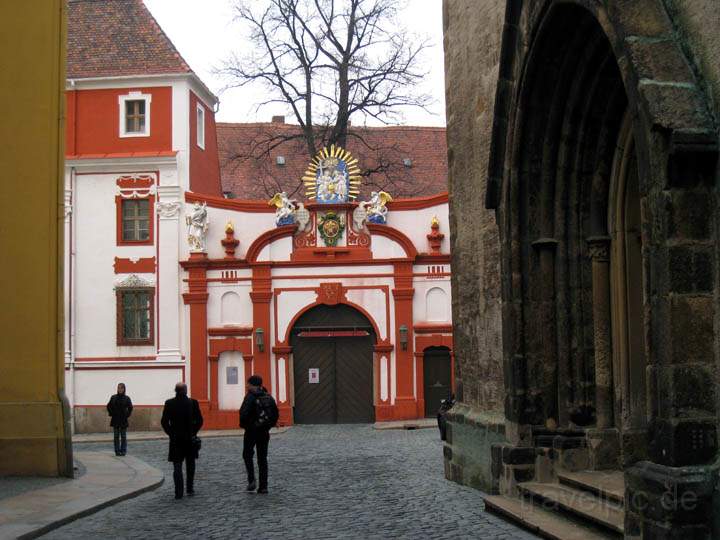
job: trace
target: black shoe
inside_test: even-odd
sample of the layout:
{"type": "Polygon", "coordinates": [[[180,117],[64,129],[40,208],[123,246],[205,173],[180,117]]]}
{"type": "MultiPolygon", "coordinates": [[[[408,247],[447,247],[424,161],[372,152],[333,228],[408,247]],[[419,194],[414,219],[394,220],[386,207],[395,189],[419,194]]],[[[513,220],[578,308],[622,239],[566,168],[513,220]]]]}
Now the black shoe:
{"type": "Polygon", "coordinates": [[[119,452],[117,452],[114,454],[118,457],[122,456],[123,455],[119,452]]]}
{"type": "Polygon", "coordinates": [[[247,486],[246,491],[250,492],[255,491],[256,487],[256,485],[255,481],[250,481],[247,486]]]}
{"type": "Polygon", "coordinates": [[[175,497],[176,501],[178,499],[182,499],[183,497],[183,495],[181,494],[176,494],[175,497]]]}
{"type": "Polygon", "coordinates": [[[187,496],[193,496],[195,495],[195,491],[193,489],[189,489],[187,492],[187,496]]]}
{"type": "Polygon", "coordinates": [[[257,493],[260,494],[266,494],[268,493],[268,489],[265,487],[260,487],[262,488],[258,488],[257,493]]]}

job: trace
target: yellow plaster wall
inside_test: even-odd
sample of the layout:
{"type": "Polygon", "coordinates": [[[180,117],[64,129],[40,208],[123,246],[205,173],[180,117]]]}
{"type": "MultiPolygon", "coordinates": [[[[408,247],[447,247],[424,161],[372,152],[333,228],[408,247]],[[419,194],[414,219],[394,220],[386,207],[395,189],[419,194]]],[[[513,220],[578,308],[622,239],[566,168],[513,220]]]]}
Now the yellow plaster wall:
{"type": "Polygon", "coordinates": [[[64,397],[64,367],[62,359],[62,237],[63,103],[65,48],[64,0],[25,0],[0,3],[0,98],[2,117],[0,124],[0,167],[2,187],[0,210],[0,350],[0,474],[52,475],[72,475],[72,463],[67,401],[64,397]]]}

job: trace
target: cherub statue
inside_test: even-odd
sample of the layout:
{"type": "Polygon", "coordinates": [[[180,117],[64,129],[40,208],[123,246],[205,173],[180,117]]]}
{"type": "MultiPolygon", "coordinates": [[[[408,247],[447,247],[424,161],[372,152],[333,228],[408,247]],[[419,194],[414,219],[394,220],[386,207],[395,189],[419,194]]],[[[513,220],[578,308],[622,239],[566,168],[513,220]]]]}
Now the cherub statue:
{"type": "Polygon", "coordinates": [[[367,202],[367,220],[372,223],[381,224],[385,224],[388,210],[386,206],[387,202],[392,202],[392,197],[387,193],[383,191],[378,191],[380,192],[372,191],[370,201],[367,202]]]}
{"type": "Polygon", "coordinates": [[[370,203],[366,201],[360,201],[358,205],[353,212],[352,216],[353,220],[353,226],[355,231],[364,233],[369,235],[369,231],[367,227],[366,223],[368,216],[367,207],[370,203]]]}
{"type": "Polygon", "coordinates": [[[209,220],[207,210],[207,206],[204,201],[201,206],[199,202],[195,202],[190,214],[186,215],[187,233],[187,237],[191,252],[206,252],[206,237],[209,226],[209,220]]]}
{"type": "Polygon", "coordinates": [[[276,208],[275,220],[277,226],[289,225],[295,223],[295,207],[292,201],[287,196],[286,192],[279,192],[274,195],[273,198],[268,201],[268,205],[274,205],[276,208]]]}

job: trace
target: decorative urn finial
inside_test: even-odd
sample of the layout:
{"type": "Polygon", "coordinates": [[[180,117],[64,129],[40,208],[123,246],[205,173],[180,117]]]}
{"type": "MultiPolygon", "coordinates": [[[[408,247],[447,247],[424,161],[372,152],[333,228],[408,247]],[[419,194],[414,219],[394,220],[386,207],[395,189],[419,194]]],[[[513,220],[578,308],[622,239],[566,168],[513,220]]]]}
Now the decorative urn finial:
{"type": "Polygon", "coordinates": [[[440,224],[437,216],[433,216],[431,223],[431,233],[426,236],[429,242],[431,253],[435,254],[439,254],[441,251],[441,245],[445,235],[439,232],[440,224]]]}
{"type": "Polygon", "coordinates": [[[234,226],[231,220],[228,221],[225,227],[225,238],[221,239],[221,243],[224,249],[226,254],[225,259],[235,259],[235,250],[239,244],[239,240],[234,237],[234,226]]]}

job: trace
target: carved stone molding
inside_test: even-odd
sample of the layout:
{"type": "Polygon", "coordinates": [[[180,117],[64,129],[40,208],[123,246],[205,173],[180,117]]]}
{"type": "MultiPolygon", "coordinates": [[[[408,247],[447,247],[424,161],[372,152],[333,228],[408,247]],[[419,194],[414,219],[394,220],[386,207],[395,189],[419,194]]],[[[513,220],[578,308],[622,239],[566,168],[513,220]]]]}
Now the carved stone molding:
{"type": "Polygon", "coordinates": [[[135,274],[132,274],[126,277],[116,279],[114,285],[115,289],[124,288],[150,288],[155,286],[155,280],[154,275],[141,277],[135,274]]]}
{"type": "Polygon", "coordinates": [[[610,237],[608,236],[598,236],[596,237],[591,237],[587,238],[588,250],[589,257],[593,260],[600,262],[605,262],[609,261],[610,237]]]}
{"type": "Polygon", "coordinates": [[[155,206],[156,206],[156,211],[159,216],[163,218],[172,218],[178,216],[181,205],[180,201],[168,201],[166,202],[157,202],[155,206]]]}
{"type": "Polygon", "coordinates": [[[317,299],[317,303],[328,305],[336,305],[345,301],[346,301],[345,294],[345,289],[341,283],[331,282],[326,283],[321,283],[319,287],[316,289],[317,299]]]}

